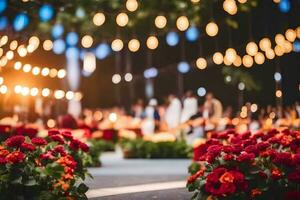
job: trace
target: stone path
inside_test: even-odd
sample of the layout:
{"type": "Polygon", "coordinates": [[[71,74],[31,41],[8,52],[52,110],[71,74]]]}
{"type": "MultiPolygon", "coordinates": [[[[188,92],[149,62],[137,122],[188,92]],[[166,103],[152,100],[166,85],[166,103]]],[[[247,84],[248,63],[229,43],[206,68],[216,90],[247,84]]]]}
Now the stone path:
{"type": "Polygon", "coordinates": [[[123,159],[120,150],[116,152],[105,153],[101,156],[102,168],[92,168],[88,171],[93,175],[94,179],[87,180],[86,182],[90,188],[88,195],[89,198],[95,200],[101,199],[106,200],[142,200],[147,199],[186,200],[190,199],[191,194],[186,191],[185,186],[186,177],[188,177],[187,168],[191,161],[187,159],[157,159],[153,160],[139,159],[123,159]]]}

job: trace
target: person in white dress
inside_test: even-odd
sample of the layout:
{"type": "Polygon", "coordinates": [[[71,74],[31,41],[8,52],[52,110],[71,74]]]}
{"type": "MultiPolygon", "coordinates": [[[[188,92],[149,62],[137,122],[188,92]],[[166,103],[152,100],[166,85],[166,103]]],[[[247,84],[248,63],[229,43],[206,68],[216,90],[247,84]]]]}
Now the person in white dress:
{"type": "Polygon", "coordinates": [[[180,123],[180,119],[182,108],[182,106],[180,100],[174,95],[169,95],[168,100],[169,100],[169,104],[166,110],[165,116],[165,120],[167,124],[168,128],[168,129],[172,129],[177,127],[180,123]]]}
{"type": "Polygon", "coordinates": [[[186,94],[185,99],[183,101],[183,108],[181,116],[181,118],[180,122],[183,123],[187,122],[191,117],[197,113],[198,107],[198,103],[197,98],[193,95],[192,91],[188,91],[186,94]]]}
{"type": "Polygon", "coordinates": [[[143,135],[150,135],[155,133],[156,122],[159,121],[160,118],[156,108],[158,103],[156,99],[151,99],[149,102],[149,103],[145,110],[144,117],[145,117],[141,125],[141,128],[143,135]]]}

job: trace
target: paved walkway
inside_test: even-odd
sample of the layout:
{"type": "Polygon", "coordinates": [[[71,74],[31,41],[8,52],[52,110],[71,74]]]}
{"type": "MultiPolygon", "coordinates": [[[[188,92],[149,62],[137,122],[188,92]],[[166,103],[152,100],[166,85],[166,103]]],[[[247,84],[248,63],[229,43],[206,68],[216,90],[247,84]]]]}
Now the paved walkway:
{"type": "Polygon", "coordinates": [[[102,166],[101,168],[92,168],[88,171],[93,175],[94,179],[85,181],[90,188],[88,195],[89,198],[95,200],[101,199],[106,200],[142,200],[147,199],[186,200],[190,199],[191,194],[186,191],[185,186],[186,177],[188,177],[187,168],[191,161],[187,159],[156,159],[152,160],[140,159],[123,159],[120,150],[117,150],[117,152],[105,153],[101,156],[102,166]]]}

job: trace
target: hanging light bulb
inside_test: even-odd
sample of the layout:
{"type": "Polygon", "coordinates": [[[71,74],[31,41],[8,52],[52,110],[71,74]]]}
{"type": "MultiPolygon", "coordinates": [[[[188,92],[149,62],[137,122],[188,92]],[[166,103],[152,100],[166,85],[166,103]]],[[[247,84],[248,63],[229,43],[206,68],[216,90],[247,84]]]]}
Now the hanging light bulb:
{"type": "Polygon", "coordinates": [[[9,36],[5,35],[1,37],[0,42],[0,46],[4,46],[8,41],[8,37],[9,36]]]}
{"type": "Polygon", "coordinates": [[[138,2],[135,0],[127,0],[126,3],[126,7],[128,11],[133,12],[137,10],[138,6],[138,2]]]}
{"type": "Polygon", "coordinates": [[[255,56],[256,55],[258,51],[258,47],[256,43],[254,42],[249,42],[246,47],[246,50],[247,54],[252,55],[250,56],[255,56]]]}
{"type": "Polygon", "coordinates": [[[20,45],[17,50],[18,53],[20,57],[25,57],[27,54],[28,53],[27,50],[24,45],[20,45]]]}
{"type": "Polygon", "coordinates": [[[281,45],[276,45],[274,49],[276,55],[278,56],[282,56],[283,55],[285,51],[284,47],[280,46],[281,45]]]}
{"type": "Polygon", "coordinates": [[[66,93],[62,90],[57,90],[54,92],[54,96],[56,99],[60,99],[64,98],[65,94],[66,93]]]}
{"type": "Polygon", "coordinates": [[[243,56],[243,57],[242,61],[244,66],[248,68],[252,67],[253,63],[253,59],[250,55],[247,55],[243,56]]]}
{"type": "Polygon", "coordinates": [[[238,55],[237,54],[235,61],[234,60],[233,65],[236,67],[240,67],[242,64],[242,60],[240,56],[238,55]]]}
{"type": "Polygon", "coordinates": [[[45,51],[49,51],[52,50],[53,46],[53,42],[50,40],[45,40],[43,43],[43,48],[45,51]]]}
{"type": "Polygon", "coordinates": [[[157,37],[153,36],[149,36],[147,39],[146,44],[148,48],[153,50],[157,48],[158,46],[158,42],[159,44],[157,37]]]}
{"type": "Polygon", "coordinates": [[[189,26],[189,21],[187,17],[185,16],[180,16],[176,21],[176,25],[178,29],[178,30],[183,31],[187,30],[189,26]]]}
{"type": "Polygon", "coordinates": [[[237,51],[236,53],[235,49],[231,48],[228,48],[225,53],[225,56],[228,61],[232,63],[235,61],[237,55],[237,51]]]}
{"type": "Polygon", "coordinates": [[[167,22],[167,20],[165,16],[159,15],[161,16],[157,16],[155,19],[155,26],[158,28],[162,29],[166,26],[167,22]]]}
{"type": "Polygon", "coordinates": [[[271,60],[272,59],[276,58],[275,57],[275,54],[273,50],[274,49],[268,49],[266,52],[266,57],[271,60]]]}
{"type": "Polygon", "coordinates": [[[228,13],[231,15],[235,15],[237,12],[237,8],[236,1],[234,0],[225,0],[223,3],[223,9],[228,13]]]}
{"type": "Polygon", "coordinates": [[[122,40],[120,39],[116,39],[112,41],[114,42],[111,43],[111,47],[113,51],[121,51],[122,50],[124,45],[122,40]]]}
{"type": "Polygon", "coordinates": [[[140,42],[136,39],[131,39],[128,43],[128,48],[131,52],[135,52],[139,50],[140,46],[140,42]]]}
{"type": "Polygon", "coordinates": [[[283,35],[281,34],[277,34],[275,37],[275,42],[279,45],[283,45],[285,41],[285,39],[283,35]]]}
{"type": "Polygon", "coordinates": [[[90,52],[89,52],[85,54],[83,64],[83,70],[89,74],[93,73],[95,71],[96,67],[96,58],[94,54],[90,52]]]}
{"type": "Polygon", "coordinates": [[[213,56],[213,62],[218,65],[222,64],[223,62],[223,58],[224,60],[222,53],[218,52],[215,52],[213,56]]]}
{"type": "Polygon", "coordinates": [[[105,15],[103,13],[99,12],[100,13],[96,13],[93,18],[93,22],[96,26],[100,26],[104,24],[105,20],[105,15]]]}
{"type": "Polygon", "coordinates": [[[81,43],[84,48],[90,48],[92,46],[93,42],[93,38],[89,35],[86,35],[82,38],[81,43]]]}
{"type": "Polygon", "coordinates": [[[58,72],[55,68],[51,68],[53,69],[50,69],[50,74],[48,75],[52,78],[56,77],[58,72]]]}
{"type": "Polygon", "coordinates": [[[254,59],[255,61],[258,65],[264,64],[263,63],[265,62],[265,57],[263,53],[259,52],[255,55],[254,59]]]}
{"type": "Polygon", "coordinates": [[[207,61],[205,60],[206,59],[201,57],[196,60],[196,64],[197,68],[201,69],[202,70],[206,68],[207,66],[207,61]]]}
{"type": "Polygon", "coordinates": [[[232,61],[231,63],[226,57],[225,55],[224,59],[224,63],[227,67],[228,66],[232,65],[232,61]]]}
{"type": "Polygon", "coordinates": [[[212,22],[211,22],[207,24],[206,27],[206,33],[211,37],[213,37],[217,35],[218,33],[218,25],[216,23],[212,22]]]}
{"type": "Polygon", "coordinates": [[[119,13],[116,18],[116,22],[119,26],[124,27],[128,24],[129,19],[127,14],[125,13],[119,13]]]}
{"type": "Polygon", "coordinates": [[[286,40],[283,46],[285,51],[285,53],[290,53],[293,49],[293,44],[291,42],[287,41],[286,40]]]}
{"type": "Polygon", "coordinates": [[[262,51],[266,51],[271,48],[271,42],[269,38],[264,38],[260,40],[259,45],[259,46],[262,51]]]}
{"type": "Polygon", "coordinates": [[[286,37],[288,41],[293,42],[294,42],[297,36],[296,32],[292,29],[288,29],[285,33],[285,37],[286,37]]]}

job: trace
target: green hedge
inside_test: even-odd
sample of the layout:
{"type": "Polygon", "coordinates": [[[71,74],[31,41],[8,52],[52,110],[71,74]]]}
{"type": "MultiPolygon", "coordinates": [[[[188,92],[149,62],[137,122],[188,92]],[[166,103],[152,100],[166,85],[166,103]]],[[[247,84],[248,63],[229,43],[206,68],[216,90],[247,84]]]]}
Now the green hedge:
{"type": "Polygon", "coordinates": [[[97,167],[101,166],[101,164],[100,157],[102,152],[109,151],[114,151],[115,147],[115,144],[112,142],[99,139],[91,139],[90,141],[89,139],[90,149],[89,153],[91,157],[91,161],[90,161],[88,166],[91,167],[97,167]]]}

